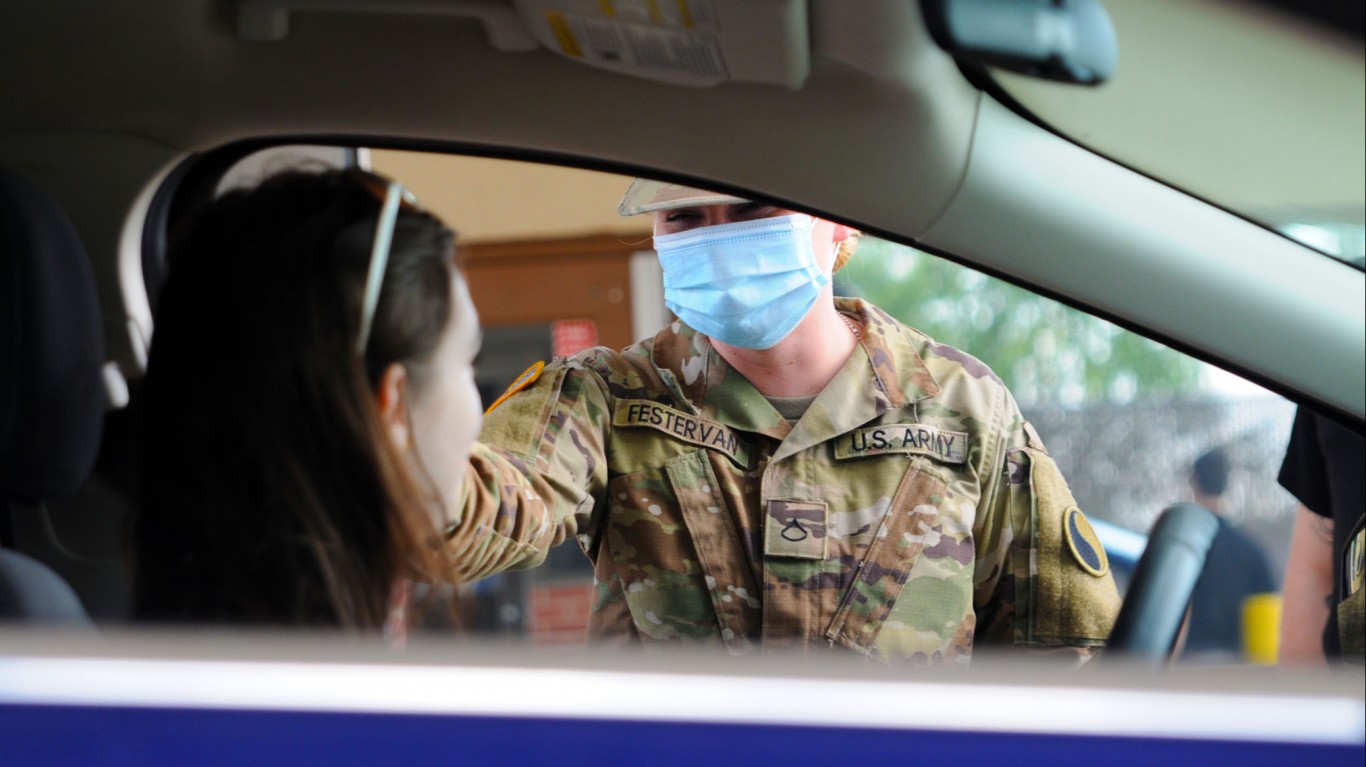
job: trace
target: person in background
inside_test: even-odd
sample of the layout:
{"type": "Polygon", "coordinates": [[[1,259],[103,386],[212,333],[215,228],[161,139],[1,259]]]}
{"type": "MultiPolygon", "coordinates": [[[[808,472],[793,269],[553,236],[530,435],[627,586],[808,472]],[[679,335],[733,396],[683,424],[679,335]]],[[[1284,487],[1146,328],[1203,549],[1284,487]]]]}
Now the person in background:
{"type": "Polygon", "coordinates": [[[1119,602],[1103,549],[1038,435],[1024,419],[1005,385],[984,363],[909,328],[865,301],[833,297],[831,275],[852,255],[858,232],[850,227],[773,205],[674,184],[636,180],[619,203],[621,215],[651,214],[667,304],[679,320],[643,342],[620,351],[598,348],[527,370],[487,412],[465,514],[484,514],[488,508],[559,521],[594,562],[596,589],[588,633],[593,641],[651,646],[712,645],[735,655],[774,649],[796,652],[838,651],[913,664],[965,664],[976,648],[1052,648],[1070,659],[1088,655],[1108,637],[1119,602]]]}
{"type": "MultiPolygon", "coordinates": [[[[144,621],[321,627],[402,635],[411,582],[445,583],[518,563],[516,551],[497,561],[478,555],[488,539],[509,531],[500,519],[455,517],[450,511],[464,492],[466,459],[483,417],[471,366],[482,336],[473,304],[454,260],[453,234],[441,221],[417,208],[401,185],[353,170],[281,173],[250,190],[230,192],[212,204],[174,244],[169,279],[160,298],[145,385],[140,438],[145,499],[133,531],[135,616],[144,621]]],[[[520,542],[548,531],[519,529],[508,534],[520,542]]]]}
{"type": "Polygon", "coordinates": [[[1363,492],[1363,468],[1366,464],[1366,442],[1360,434],[1302,407],[1297,412],[1278,482],[1300,500],[1285,575],[1280,654],[1282,664],[1301,665],[1344,661],[1360,665],[1366,657],[1366,591],[1363,587],[1363,571],[1366,567],[1366,532],[1362,531],[1366,497],[1363,492]]]}
{"type": "Polygon", "coordinates": [[[1228,521],[1224,497],[1229,485],[1230,464],[1226,451],[1216,448],[1198,457],[1192,465],[1190,484],[1196,502],[1218,515],[1219,527],[1206,558],[1203,571],[1192,595],[1189,621],[1183,649],[1184,656],[1215,656],[1236,659],[1242,655],[1243,600],[1254,594],[1275,592],[1277,585],[1264,552],[1252,537],[1228,521]]]}

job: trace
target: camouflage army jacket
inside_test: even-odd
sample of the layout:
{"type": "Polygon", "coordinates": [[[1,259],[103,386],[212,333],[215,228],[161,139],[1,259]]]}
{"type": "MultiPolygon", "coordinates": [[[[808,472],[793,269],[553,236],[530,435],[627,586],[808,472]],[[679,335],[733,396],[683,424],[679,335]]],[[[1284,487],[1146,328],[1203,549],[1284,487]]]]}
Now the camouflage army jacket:
{"type": "Polygon", "coordinates": [[[475,577],[501,567],[535,565],[549,545],[573,534],[595,564],[596,591],[589,636],[631,641],[716,643],[737,654],[759,648],[840,646],[880,659],[929,663],[966,662],[975,643],[1096,646],[1108,635],[1119,602],[1103,552],[1048,454],[1001,381],[981,361],[935,342],[864,301],[839,299],[838,308],[861,326],[859,346],[798,422],[791,424],[714,350],[707,337],[679,323],[622,352],[595,348],[551,365],[489,413],[475,456],[455,552],[475,577]]]}

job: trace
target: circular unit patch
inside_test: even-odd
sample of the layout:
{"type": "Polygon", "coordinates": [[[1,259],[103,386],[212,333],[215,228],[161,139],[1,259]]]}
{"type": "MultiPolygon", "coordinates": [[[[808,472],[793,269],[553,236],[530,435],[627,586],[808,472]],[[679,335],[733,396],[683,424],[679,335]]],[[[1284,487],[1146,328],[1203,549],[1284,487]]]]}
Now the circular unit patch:
{"type": "Polygon", "coordinates": [[[1072,506],[1065,511],[1064,525],[1065,535],[1068,547],[1081,568],[1093,576],[1101,577],[1109,573],[1109,563],[1104,549],[1096,533],[1079,508],[1072,506]]]}

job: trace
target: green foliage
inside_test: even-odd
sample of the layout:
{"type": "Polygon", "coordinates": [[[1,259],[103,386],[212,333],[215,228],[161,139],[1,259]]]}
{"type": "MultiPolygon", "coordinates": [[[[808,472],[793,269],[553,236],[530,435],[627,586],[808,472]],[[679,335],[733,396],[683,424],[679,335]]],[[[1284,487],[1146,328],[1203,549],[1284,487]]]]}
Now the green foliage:
{"type": "Polygon", "coordinates": [[[865,236],[854,259],[836,275],[836,294],[861,296],[937,340],[962,349],[985,361],[1005,380],[1021,403],[1042,404],[1120,403],[1194,392],[1199,388],[1201,362],[1107,322],[986,275],[900,245],[865,236]]]}

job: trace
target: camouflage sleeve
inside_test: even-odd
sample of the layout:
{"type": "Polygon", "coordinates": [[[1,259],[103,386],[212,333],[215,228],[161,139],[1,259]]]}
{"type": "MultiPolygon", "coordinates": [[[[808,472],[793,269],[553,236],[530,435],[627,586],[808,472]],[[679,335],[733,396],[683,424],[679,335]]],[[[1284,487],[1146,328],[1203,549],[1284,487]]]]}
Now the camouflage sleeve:
{"type": "Polygon", "coordinates": [[[1073,497],[1064,478],[1033,427],[1025,421],[1008,392],[1004,392],[1004,429],[989,465],[983,467],[984,489],[979,515],[982,522],[974,596],[978,614],[976,641],[982,644],[1088,648],[1103,645],[1113,625],[1120,601],[1102,546],[1073,497]]]}
{"type": "Polygon", "coordinates": [[[595,528],[594,510],[606,487],[605,431],[609,426],[605,389],[596,373],[568,360],[550,365],[527,386],[508,397],[486,417],[480,440],[472,449],[463,503],[447,530],[448,547],[461,577],[470,581],[504,570],[533,567],[543,562],[549,548],[574,535],[586,546],[595,528]]]}

